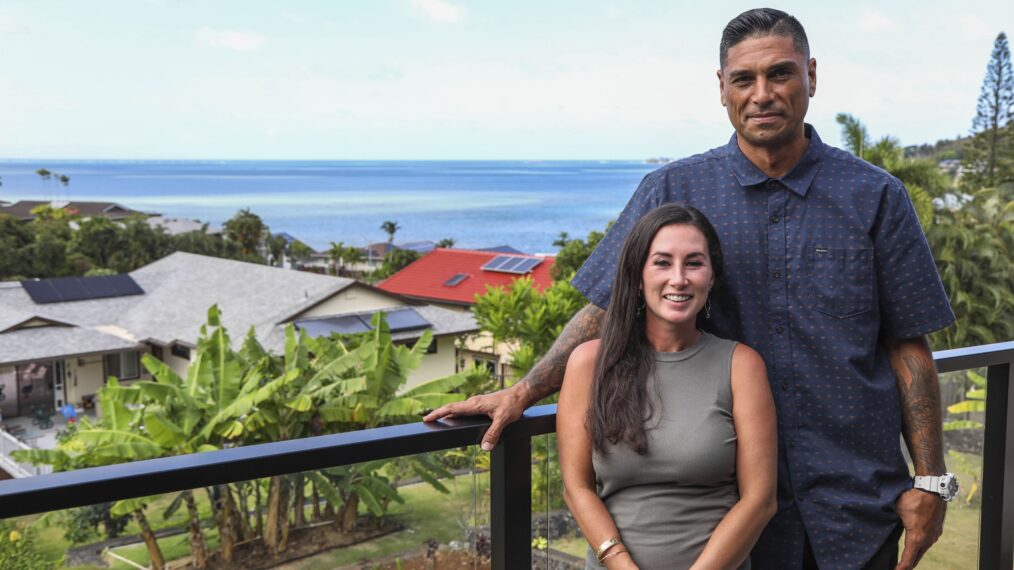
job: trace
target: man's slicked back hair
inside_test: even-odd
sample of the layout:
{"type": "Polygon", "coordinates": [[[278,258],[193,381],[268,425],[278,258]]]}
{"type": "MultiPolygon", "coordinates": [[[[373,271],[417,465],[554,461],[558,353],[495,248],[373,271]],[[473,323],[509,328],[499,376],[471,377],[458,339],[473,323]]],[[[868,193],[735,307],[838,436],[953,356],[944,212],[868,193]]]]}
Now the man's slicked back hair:
{"type": "Polygon", "coordinates": [[[759,8],[747,11],[737,16],[728,23],[723,32],[720,45],[720,65],[723,70],[727,61],[728,49],[749,38],[770,35],[776,35],[792,38],[796,50],[809,60],[809,47],[806,34],[800,22],[792,16],[780,10],[769,8],[759,8]]]}

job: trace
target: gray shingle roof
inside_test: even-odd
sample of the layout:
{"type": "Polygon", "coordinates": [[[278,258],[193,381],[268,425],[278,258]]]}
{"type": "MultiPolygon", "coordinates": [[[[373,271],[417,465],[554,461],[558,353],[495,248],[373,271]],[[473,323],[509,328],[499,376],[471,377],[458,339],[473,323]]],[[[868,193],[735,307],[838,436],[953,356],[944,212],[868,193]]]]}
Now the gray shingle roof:
{"type": "Polygon", "coordinates": [[[49,345],[44,351],[49,358],[95,351],[126,349],[145,339],[165,344],[178,340],[193,344],[210,306],[217,303],[234,341],[238,346],[251,326],[269,350],[279,350],[283,347],[274,333],[282,319],[312,306],[354,284],[354,280],[178,252],[130,273],[146,294],[136,296],[36,305],[18,283],[0,283],[0,331],[35,317],[67,323],[74,327],[47,327],[11,331],[0,335],[0,363],[26,361],[25,354],[35,354],[21,340],[49,345]]]}

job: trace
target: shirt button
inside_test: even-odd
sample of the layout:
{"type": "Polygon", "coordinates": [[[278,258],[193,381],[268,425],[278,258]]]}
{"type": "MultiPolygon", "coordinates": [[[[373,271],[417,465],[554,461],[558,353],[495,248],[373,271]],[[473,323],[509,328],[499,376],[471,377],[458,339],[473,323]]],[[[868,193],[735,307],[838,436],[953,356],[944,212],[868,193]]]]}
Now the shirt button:
{"type": "Polygon", "coordinates": [[[776,280],[777,279],[781,277],[781,272],[777,270],[773,272],[773,276],[776,280]]]}
{"type": "Polygon", "coordinates": [[[789,383],[786,381],[782,381],[780,385],[781,389],[787,391],[789,388],[789,383]]]}
{"type": "Polygon", "coordinates": [[[795,497],[797,503],[805,501],[804,500],[804,498],[802,494],[801,493],[797,493],[796,492],[795,497]]]}
{"type": "Polygon", "coordinates": [[[775,327],[775,329],[776,333],[781,334],[784,332],[784,328],[780,325],[779,325],[775,327]]]}
{"type": "Polygon", "coordinates": [[[770,216],[770,221],[772,224],[777,223],[781,220],[778,214],[774,214],[770,216]]]}
{"type": "Polygon", "coordinates": [[[796,447],[796,443],[795,439],[790,439],[789,442],[789,446],[790,448],[794,448],[796,447]]]}

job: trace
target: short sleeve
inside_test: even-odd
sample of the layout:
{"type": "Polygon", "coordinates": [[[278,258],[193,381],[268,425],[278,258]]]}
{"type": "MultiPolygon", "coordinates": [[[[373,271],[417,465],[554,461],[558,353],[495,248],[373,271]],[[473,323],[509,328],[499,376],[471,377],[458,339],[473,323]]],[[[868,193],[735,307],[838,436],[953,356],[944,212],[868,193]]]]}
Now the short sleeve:
{"type": "Polygon", "coordinates": [[[615,223],[577,273],[571,282],[590,302],[603,309],[608,306],[619,256],[625,239],[633,226],[641,217],[659,205],[658,178],[657,171],[646,176],[638,187],[615,223]]]}
{"type": "Polygon", "coordinates": [[[955,319],[926,238],[907,192],[901,182],[894,179],[885,188],[873,233],[878,291],[882,332],[889,338],[902,339],[925,335],[950,325],[955,319]]]}

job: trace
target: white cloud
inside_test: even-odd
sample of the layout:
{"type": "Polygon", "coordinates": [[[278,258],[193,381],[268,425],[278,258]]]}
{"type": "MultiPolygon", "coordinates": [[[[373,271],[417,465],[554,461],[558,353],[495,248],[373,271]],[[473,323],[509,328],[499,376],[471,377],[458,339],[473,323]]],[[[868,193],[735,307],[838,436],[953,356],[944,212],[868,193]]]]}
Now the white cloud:
{"type": "Polygon", "coordinates": [[[434,22],[449,23],[455,23],[463,21],[465,17],[464,9],[445,0],[410,0],[410,4],[413,10],[419,15],[434,22]]]}
{"type": "Polygon", "coordinates": [[[882,11],[870,8],[863,8],[859,16],[858,25],[859,29],[866,31],[883,31],[893,29],[895,25],[894,21],[882,11]]]}
{"type": "Polygon", "coordinates": [[[247,52],[256,51],[262,47],[266,40],[263,36],[254,32],[235,30],[218,30],[205,27],[195,32],[195,39],[199,44],[211,47],[224,48],[239,52],[247,52]]]}

